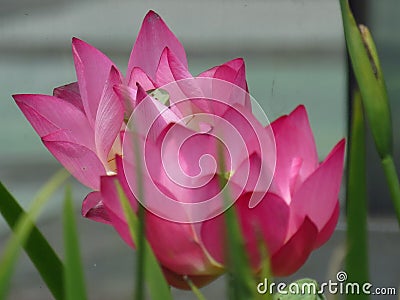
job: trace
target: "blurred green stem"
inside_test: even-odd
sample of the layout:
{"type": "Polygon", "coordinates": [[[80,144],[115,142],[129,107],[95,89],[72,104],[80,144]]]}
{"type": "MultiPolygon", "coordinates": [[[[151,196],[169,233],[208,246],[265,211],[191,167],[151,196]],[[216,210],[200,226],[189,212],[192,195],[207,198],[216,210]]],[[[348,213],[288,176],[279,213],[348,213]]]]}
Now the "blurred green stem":
{"type": "Polygon", "coordinates": [[[79,244],[78,231],[74,214],[74,209],[70,186],[66,187],[63,211],[64,244],[65,254],[64,281],[65,291],[65,300],[85,300],[87,299],[85,282],[79,244]]]}
{"type": "Polygon", "coordinates": [[[391,113],[383,74],[376,48],[372,37],[367,27],[362,25],[358,27],[349,6],[348,0],[340,0],[346,43],[352,66],[360,91],[362,100],[362,104],[368,121],[378,154],[379,154],[389,187],[398,222],[400,226],[400,189],[398,177],[393,160],[393,136],[391,120],[391,113]]]}
{"type": "Polygon", "coordinates": [[[199,289],[197,287],[191,280],[188,276],[184,275],[186,276],[183,277],[184,279],[191,289],[193,293],[196,297],[199,300],[206,300],[206,299],[199,289]]]}
{"type": "MultiPolygon", "coordinates": [[[[239,222],[239,220],[235,205],[232,205],[233,202],[229,190],[229,180],[224,176],[219,176],[219,184],[221,189],[224,206],[228,208],[224,213],[225,224],[226,228],[226,254],[228,269],[227,275],[228,283],[228,299],[234,300],[249,299],[256,299],[257,297],[256,288],[257,284],[252,272],[250,263],[247,255],[243,238],[243,234],[239,222]]],[[[222,147],[218,144],[217,148],[219,167],[219,174],[226,174],[226,168],[225,159],[222,147]]]]}
{"type": "MultiPolygon", "coordinates": [[[[142,204],[144,203],[144,195],[143,188],[142,171],[143,169],[141,163],[141,150],[137,141],[133,139],[133,145],[135,152],[135,161],[138,168],[138,172],[136,178],[137,185],[138,189],[137,194],[138,200],[138,236],[136,241],[137,251],[136,274],[136,282],[135,299],[138,300],[144,299],[145,281],[146,273],[146,258],[145,243],[146,239],[145,216],[145,209],[142,204]]],[[[134,124],[134,120],[132,120],[133,125],[134,124]]]]}
{"type": "MultiPolygon", "coordinates": [[[[57,256],[53,250],[37,229],[34,224],[44,206],[50,198],[65,181],[70,175],[63,169],[54,174],[50,179],[39,191],[32,202],[30,209],[24,215],[23,211],[10,195],[10,197],[0,199],[3,203],[0,206],[0,211],[11,226],[14,233],[10,238],[4,248],[0,261],[0,299],[5,299],[11,278],[13,272],[20,252],[20,246],[24,247],[46,283],[56,299],[63,299],[62,288],[63,290],[62,278],[59,273],[62,269],[62,265],[57,256]],[[48,262],[44,262],[38,255],[48,254],[48,262]],[[18,221],[16,221],[15,217],[18,217],[18,221]],[[38,249],[39,245],[43,248],[38,249]]],[[[2,196],[8,192],[4,193],[4,188],[2,188],[2,196]]]]}
{"type": "Polygon", "coordinates": [[[395,209],[396,215],[400,226],[400,187],[398,179],[398,176],[393,158],[391,155],[388,155],[381,160],[381,161],[385,174],[388,183],[391,196],[394,201],[393,202],[395,209]]]}
{"type": "MultiPolygon", "coordinates": [[[[347,183],[346,207],[347,225],[347,245],[346,268],[349,282],[356,282],[361,283],[368,282],[368,254],[367,231],[367,206],[366,183],[366,155],[365,128],[363,112],[360,92],[356,91],[353,97],[352,113],[349,136],[348,170],[347,183]]],[[[367,299],[368,295],[358,295],[348,294],[345,299],[367,299]]]]}

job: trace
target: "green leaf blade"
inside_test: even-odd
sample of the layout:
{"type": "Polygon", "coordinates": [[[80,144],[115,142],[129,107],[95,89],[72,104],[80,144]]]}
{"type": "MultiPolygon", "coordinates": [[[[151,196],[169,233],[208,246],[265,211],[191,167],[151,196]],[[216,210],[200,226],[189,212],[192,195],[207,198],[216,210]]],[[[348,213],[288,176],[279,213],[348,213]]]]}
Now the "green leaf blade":
{"type": "Polygon", "coordinates": [[[21,245],[25,250],[51,292],[56,299],[63,299],[63,282],[62,284],[63,265],[55,252],[41,233],[33,223],[50,197],[69,176],[69,175],[64,169],[54,175],[43,187],[38,193],[32,203],[31,207],[26,214],[11,194],[7,190],[4,185],[0,182],[0,212],[14,233],[6,245],[0,261],[0,299],[4,299],[6,296],[15,265],[19,256],[21,245]]]}
{"type": "MultiPolygon", "coordinates": [[[[356,92],[353,97],[352,116],[352,122],[350,130],[348,162],[348,170],[346,194],[347,244],[346,269],[350,282],[357,282],[361,283],[368,282],[368,258],[367,205],[366,161],[366,148],[364,119],[360,94],[356,92]]],[[[360,299],[360,295],[347,294],[345,299],[360,299]]],[[[368,295],[363,295],[362,299],[368,299],[368,295]]]]}
{"type": "MultiPolygon", "coordinates": [[[[166,281],[160,266],[149,244],[145,238],[144,241],[144,265],[146,271],[144,275],[148,288],[152,300],[172,300],[172,297],[168,283],[166,281]]],[[[125,194],[120,184],[117,181],[115,182],[120,202],[124,212],[125,217],[127,221],[132,238],[134,243],[137,243],[139,236],[139,222],[138,218],[133,211],[125,194]]]]}
{"type": "Polygon", "coordinates": [[[354,72],[356,78],[359,86],[365,111],[368,119],[378,152],[381,158],[392,154],[393,143],[392,138],[393,133],[392,130],[390,109],[384,80],[374,42],[368,30],[365,26],[358,27],[350,9],[349,4],[347,0],[340,0],[345,38],[348,51],[354,72]]]}
{"type": "Polygon", "coordinates": [[[358,27],[349,6],[348,0],[340,0],[343,24],[347,48],[353,69],[360,91],[363,105],[367,119],[371,129],[377,151],[381,159],[381,163],[384,170],[396,215],[398,222],[400,226],[400,185],[398,176],[393,157],[393,135],[390,106],[387,94],[386,87],[375,44],[371,35],[367,27],[362,25],[358,27]]]}
{"type": "MultiPolygon", "coordinates": [[[[228,299],[253,299],[257,298],[256,289],[257,284],[252,272],[245,248],[242,233],[234,205],[232,205],[224,212],[226,233],[227,254],[226,252],[228,272],[227,276],[228,280],[228,299]]],[[[227,208],[233,202],[227,185],[226,184],[228,179],[224,176],[219,175],[219,182],[222,192],[223,200],[227,208]]],[[[222,148],[219,145],[217,149],[219,166],[219,174],[226,174],[226,166],[222,148]]]]}
{"type": "Polygon", "coordinates": [[[87,299],[83,270],[80,254],[80,250],[77,231],[76,220],[75,222],[73,203],[71,197],[71,193],[69,188],[67,188],[65,194],[63,217],[64,236],[65,258],[64,284],[65,286],[65,299],[68,300],[77,300],[75,299],[83,300],[87,299]]]}

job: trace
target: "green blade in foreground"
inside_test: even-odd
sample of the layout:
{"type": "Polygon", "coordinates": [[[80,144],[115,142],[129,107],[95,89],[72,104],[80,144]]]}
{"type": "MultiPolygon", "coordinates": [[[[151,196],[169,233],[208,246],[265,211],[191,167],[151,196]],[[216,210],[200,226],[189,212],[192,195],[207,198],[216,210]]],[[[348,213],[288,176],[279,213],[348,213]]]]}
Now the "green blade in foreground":
{"type": "MultiPolygon", "coordinates": [[[[356,282],[361,283],[368,282],[368,254],[367,231],[367,213],[366,168],[366,160],[365,127],[360,92],[356,92],[353,97],[352,116],[352,122],[349,136],[350,138],[349,142],[348,165],[346,205],[347,227],[347,245],[346,268],[349,282],[356,282]]],[[[349,300],[356,299],[369,299],[368,295],[359,295],[348,293],[345,298],[349,300]]]]}
{"type": "MultiPolygon", "coordinates": [[[[227,275],[228,283],[228,298],[240,300],[243,299],[255,299],[259,296],[256,292],[256,288],[257,284],[251,270],[251,268],[244,245],[242,233],[234,205],[233,205],[224,212],[226,231],[226,252],[228,271],[227,275]]],[[[228,187],[226,186],[228,179],[223,176],[219,176],[219,182],[223,198],[225,205],[232,203],[230,193],[228,187]]],[[[218,146],[219,174],[226,174],[225,161],[221,147],[218,146]]]]}
{"type": "MultiPolygon", "coordinates": [[[[144,277],[148,286],[148,289],[152,300],[172,300],[172,297],[168,283],[166,281],[162,271],[158,262],[148,242],[144,238],[144,249],[145,253],[144,258],[144,266],[145,272],[144,277]]],[[[139,237],[137,233],[139,232],[139,222],[138,218],[132,210],[128,200],[123,191],[118,181],[115,181],[116,186],[118,193],[119,199],[124,212],[124,214],[128,224],[132,238],[135,243],[138,241],[139,237]]]]}
{"type": "MultiPolygon", "coordinates": [[[[257,288],[260,283],[265,283],[265,279],[267,279],[268,286],[264,288],[266,288],[265,294],[260,293],[257,297],[257,299],[270,300],[274,299],[273,298],[272,292],[271,294],[269,290],[269,286],[274,280],[272,274],[270,263],[270,259],[265,242],[263,241],[261,235],[259,239],[260,240],[259,245],[260,252],[262,261],[260,273],[259,271],[259,278],[260,282],[258,283],[257,284],[257,288]]],[[[257,290],[258,292],[258,287],[257,290]]]]}
{"type": "Polygon", "coordinates": [[[70,188],[67,187],[65,194],[63,218],[64,236],[65,260],[64,275],[65,297],[66,300],[77,300],[75,299],[83,300],[87,299],[82,264],[80,254],[78,237],[76,223],[74,215],[73,203],[72,202],[70,188]]]}
{"type": "Polygon", "coordinates": [[[194,283],[193,283],[189,277],[185,275],[183,278],[189,286],[191,290],[195,296],[198,300],[206,300],[205,296],[204,296],[194,283]]]}
{"type": "Polygon", "coordinates": [[[357,82],[359,86],[363,105],[367,119],[371,129],[377,151],[381,159],[381,163],[384,170],[389,189],[396,214],[397,220],[400,227],[400,185],[398,176],[393,158],[393,133],[392,129],[390,108],[385,83],[376,48],[371,35],[367,27],[360,25],[358,28],[349,6],[348,0],[340,0],[344,31],[345,35],[347,48],[357,82]]]}
{"type": "Polygon", "coordinates": [[[359,86],[366,115],[371,126],[371,130],[377,147],[378,152],[381,158],[391,154],[393,145],[392,136],[392,130],[390,109],[384,80],[382,71],[375,46],[367,28],[363,26],[358,27],[349,6],[348,0],[340,0],[344,31],[347,48],[356,79],[359,86]]]}
{"type": "Polygon", "coordinates": [[[256,290],[257,284],[252,274],[247,256],[244,248],[244,244],[241,231],[238,222],[234,205],[225,212],[225,221],[227,232],[227,245],[228,253],[226,253],[228,260],[228,297],[230,299],[235,299],[239,300],[244,299],[254,299],[258,297],[256,290]]]}
{"type": "Polygon", "coordinates": [[[14,233],[6,245],[3,253],[0,259],[0,299],[5,299],[13,271],[19,255],[20,246],[22,245],[56,300],[63,299],[63,281],[62,277],[63,271],[63,265],[55,252],[41,233],[33,223],[39,214],[42,208],[52,195],[69,176],[65,170],[61,170],[54,175],[43,187],[36,196],[29,211],[25,213],[18,203],[7,190],[1,182],[0,185],[0,212],[14,233]]]}

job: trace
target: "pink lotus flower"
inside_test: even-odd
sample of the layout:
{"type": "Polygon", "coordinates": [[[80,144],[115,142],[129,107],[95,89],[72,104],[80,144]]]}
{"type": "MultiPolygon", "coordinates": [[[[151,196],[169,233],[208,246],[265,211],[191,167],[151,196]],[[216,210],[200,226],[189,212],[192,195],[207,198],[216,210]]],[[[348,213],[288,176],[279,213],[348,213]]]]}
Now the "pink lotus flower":
{"type": "MultiPolygon", "coordinates": [[[[183,47],[161,18],[151,10],[146,16],[130,57],[126,77],[122,76],[115,64],[99,50],[79,39],[73,37],[72,44],[72,49],[76,72],[78,81],[54,89],[53,96],[40,94],[18,94],[13,96],[17,104],[49,150],[73,176],[85,185],[95,190],[99,190],[100,184],[100,176],[115,173],[115,154],[121,154],[120,130],[124,129],[124,117],[129,117],[136,104],[125,101],[127,92],[130,99],[136,99],[137,83],[146,91],[161,86],[166,83],[191,76],[188,70],[186,55],[183,47]]],[[[215,67],[203,73],[202,76],[220,78],[236,84],[247,89],[245,77],[245,67],[242,59],[236,59],[219,66],[215,67]]],[[[85,207],[84,211],[89,211],[91,207],[85,207]]]]}
{"type": "MultiPolygon", "coordinates": [[[[276,169],[272,184],[267,193],[244,190],[235,203],[247,250],[254,272],[258,272],[261,261],[259,250],[260,234],[265,242],[271,257],[271,264],[274,275],[283,276],[292,274],[302,266],[312,251],[326,242],[332,234],[337,222],[339,211],[338,195],[340,187],[343,167],[344,140],[340,141],[334,148],[323,163],[319,164],[315,144],[304,107],[300,106],[288,116],[284,116],[271,124],[275,134],[277,153],[276,169]],[[263,196],[261,202],[253,208],[249,208],[249,200],[254,193],[259,193],[263,196]]],[[[189,276],[196,285],[201,286],[218,277],[225,271],[225,260],[224,215],[219,215],[211,219],[192,224],[178,223],[159,217],[156,213],[146,210],[146,236],[162,266],[169,283],[180,288],[187,288],[183,275],[189,276]]],[[[132,184],[128,182],[132,175],[126,175],[134,167],[123,162],[122,157],[117,157],[118,175],[111,177],[102,177],[101,194],[110,222],[129,245],[134,247],[119,201],[116,189],[116,181],[120,183],[129,199],[133,209],[137,209],[138,203],[132,191],[132,184]]],[[[169,189],[167,193],[175,193],[169,189]]],[[[149,193],[151,199],[153,194],[149,193]]]]}
{"type": "Polygon", "coordinates": [[[253,114],[245,76],[245,67],[242,59],[236,59],[206,71],[195,77],[189,73],[184,48],[158,15],[151,11],[145,17],[129,60],[127,76],[123,77],[111,61],[96,49],[80,40],[73,39],[73,50],[78,82],[55,89],[54,96],[38,95],[14,95],[16,102],[54,156],[80,181],[95,190],[85,198],[81,211],[85,217],[112,225],[130,246],[134,247],[116,190],[116,182],[120,183],[134,210],[137,210],[139,200],[146,206],[146,236],[171,285],[187,289],[183,275],[189,276],[197,286],[202,286],[225,272],[224,218],[220,182],[221,177],[227,181],[226,185],[233,194],[248,253],[255,272],[261,267],[258,245],[260,232],[271,256],[273,272],[277,275],[287,275],[293,273],[304,263],[311,251],[326,242],[336,225],[339,208],[337,199],[342,175],[344,142],[339,143],[323,163],[319,165],[314,141],[305,110],[302,106],[288,116],[279,119],[269,126],[261,125],[253,114]],[[137,198],[137,177],[142,178],[144,199],[137,198]],[[219,148],[226,163],[225,169],[218,169],[219,148]],[[141,151],[138,162],[132,146],[136,143],[141,151]],[[154,89],[167,95],[166,99],[158,99],[154,89]]]}
{"type": "MultiPolygon", "coordinates": [[[[287,276],[297,271],[304,263],[312,251],[325,243],[330,237],[337,223],[339,212],[338,196],[342,178],[345,141],[341,140],[333,149],[323,162],[319,163],[315,144],[305,108],[299,105],[290,115],[281,117],[271,124],[274,133],[277,150],[276,168],[271,186],[257,207],[249,208],[248,204],[250,193],[243,194],[235,203],[237,209],[245,243],[253,267],[256,271],[260,266],[259,240],[261,235],[266,243],[270,257],[272,271],[275,276],[287,276]]],[[[202,229],[202,236],[204,245],[210,255],[221,264],[224,260],[224,244],[220,242],[223,234],[223,216],[205,222],[202,229]]]]}
{"type": "Polygon", "coordinates": [[[85,185],[93,189],[100,189],[100,176],[115,173],[115,154],[121,153],[121,143],[119,139],[119,133],[123,125],[124,111],[123,105],[112,89],[114,85],[122,82],[122,76],[113,63],[101,52],[81,40],[74,38],[72,42],[72,47],[78,81],[64,86],[59,87],[54,89],[53,96],[37,94],[19,94],[13,96],[17,104],[38,134],[47,148],[63,165],[66,169],[85,185]]]}

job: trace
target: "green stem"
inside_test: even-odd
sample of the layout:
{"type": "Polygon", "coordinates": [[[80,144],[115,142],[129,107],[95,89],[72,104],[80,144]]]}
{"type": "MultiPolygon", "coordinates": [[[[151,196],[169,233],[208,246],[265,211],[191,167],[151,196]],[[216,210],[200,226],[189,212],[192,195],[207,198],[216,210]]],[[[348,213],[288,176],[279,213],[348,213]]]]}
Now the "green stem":
{"type": "Polygon", "coordinates": [[[206,300],[206,298],[205,297],[197,287],[188,276],[185,275],[183,278],[189,286],[194,294],[198,300],[206,300]]]}
{"type": "Polygon", "coordinates": [[[66,187],[63,211],[64,244],[64,253],[65,259],[64,276],[65,296],[65,300],[86,300],[87,296],[84,275],[80,250],[78,234],[78,231],[74,214],[74,207],[70,187],[66,187]]]}
{"type": "Polygon", "coordinates": [[[137,245],[136,280],[135,299],[139,300],[140,299],[144,299],[144,295],[145,263],[146,258],[145,257],[146,253],[145,252],[145,230],[144,213],[144,209],[143,207],[139,202],[138,207],[138,234],[137,245]]]}
{"type": "MultiPolygon", "coordinates": [[[[226,254],[228,269],[227,280],[228,278],[228,299],[238,300],[243,299],[254,299],[257,297],[256,292],[256,282],[251,269],[250,263],[248,259],[241,229],[236,211],[236,205],[228,206],[233,203],[228,186],[229,183],[227,177],[219,175],[219,182],[225,207],[229,207],[224,213],[225,224],[226,228],[226,254]]],[[[226,166],[222,148],[219,144],[217,148],[219,167],[219,174],[226,174],[226,166]]]]}
{"type": "Polygon", "coordinates": [[[382,159],[381,162],[382,165],[384,170],[387,182],[388,183],[392,201],[395,209],[396,215],[399,224],[400,226],[400,188],[398,176],[396,169],[396,167],[394,163],[392,155],[388,155],[382,159]]]}
{"type": "MultiPolygon", "coordinates": [[[[141,150],[138,142],[136,139],[132,140],[135,153],[135,160],[137,168],[137,172],[136,181],[138,192],[137,190],[138,204],[138,237],[136,242],[137,250],[136,273],[136,282],[135,299],[140,300],[144,299],[145,295],[144,290],[145,290],[146,264],[146,252],[145,245],[146,241],[145,214],[145,209],[142,204],[144,203],[144,194],[143,189],[142,170],[143,172],[141,157],[141,150]]],[[[134,120],[132,120],[132,125],[134,125],[134,120]]]]}
{"type": "MultiPolygon", "coordinates": [[[[366,154],[365,131],[365,126],[362,106],[360,93],[357,91],[354,95],[353,100],[351,121],[349,133],[348,167],[346,195],[347,237],[347,245],[346,268],[349,278],[349,282],[356,282],[361,283],[368,282],[368,246],[367,223],[367,203],[366,180],[366,154]]],[[[346,295],[346,300],[357,299],[366,299],[368,295],[355,295],[350,294],[346,295]]]]}
{"type": "Polygon", "coordinates": [[[400,225],[400,193],[399,182],[392,156],[393,150],[393,133],[391,121],[391,113],[383,74],[375,44],[371,35],[367,27],[360,25],[358,27],[349,6],[348,0],[340,0],[340,5],[342,13],[343,25],[346,41],[348,51],[354,72],[360,91],[365,112],[375,144],[378,153],[386,176],[399,225],[400,225]]]}

